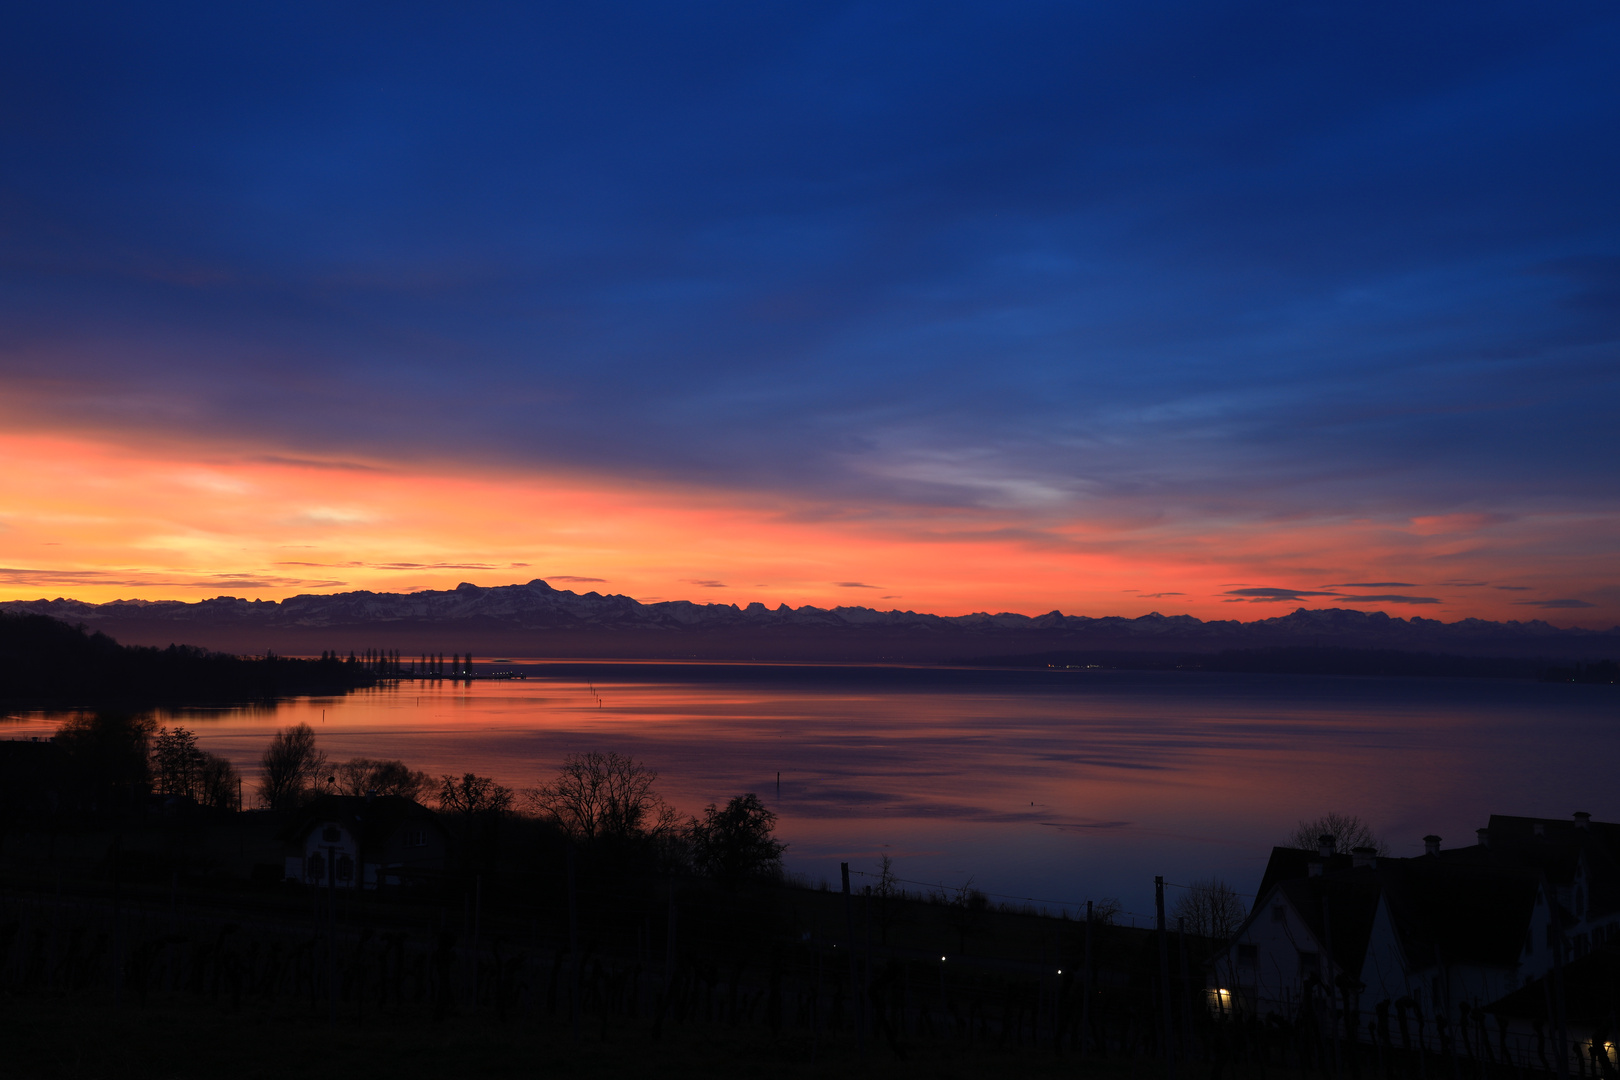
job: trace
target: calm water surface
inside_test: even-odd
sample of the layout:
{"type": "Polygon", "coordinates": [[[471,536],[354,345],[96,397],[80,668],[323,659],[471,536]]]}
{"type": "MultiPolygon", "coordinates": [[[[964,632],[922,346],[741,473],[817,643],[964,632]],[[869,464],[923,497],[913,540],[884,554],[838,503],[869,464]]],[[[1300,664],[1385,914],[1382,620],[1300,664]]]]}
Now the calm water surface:
{"type": "MultiPolygon", "coordinates": [[[[396,757],[432,773],[475,771],[517,788],[538,784],[571,752],[616,749],[658,769],[662,794],[686,814],[745,790],[759,793],[777,813],[790,871],[836,881],[839,861],[870,872],[882,853],[892,856],[902,877],[954,887],[967,880],[994,894],[1068,903],[1115,896],[1134,912],[1150,912],[1153,874],[1179,884],[1217,873],[1243,892],[1253,892],[1271,846],[1299,819],[1338,809],[1370,819],[1397,855],[1418,853],[1424,833],[1440,833],[1448,846],[1469,843],[1490,812],[1557,816],[1584,809],[1605,820],[1619,820],[1620,696],[1613,687],[1479,681],[1172,674],[949,671],[930,669],[534,663],[522,681],[410,682],[336,699],[301,699],[266,708],[168,714],[163,720],[195,728],[202,746],[231,758],[250,780],[270,731],[295,722],[310,722],[329,757],[396,757]]],[[[49,728],[52,718],[31,715],[8,724],[13,737],[49,728]]]]}

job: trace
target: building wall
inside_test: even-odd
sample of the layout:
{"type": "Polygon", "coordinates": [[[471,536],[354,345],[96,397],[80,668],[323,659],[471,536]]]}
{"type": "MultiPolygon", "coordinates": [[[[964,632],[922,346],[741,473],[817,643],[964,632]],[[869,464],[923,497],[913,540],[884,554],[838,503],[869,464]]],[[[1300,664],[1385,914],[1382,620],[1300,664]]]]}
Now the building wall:
{"type": "Polygon", "coordinates": [[[1312,974],[1326,975],[1327,960],[1324,949],[1290,903],[1274,890],[1216,963],[1214,975],[1218,989],[1228,991],[1236,1007],[1263,1018],[1272,1014],[1290,1018],[1296,1016],[1306,993],[1306,978],[1312,974]]]}
{"type": "Polygon", "coordinates": [[[349,829],[336,822],[319,822],[304,836],[300,854],[290,855],[287,860],[287,877],[312,886],[325,887],[333,880],[338,888],[360,888],[365,880],[366,872],[360,861],[357,837],[349,829]],[[336,874],[329,871],[328,859],[334,860],[337,868],[336,874]]]}

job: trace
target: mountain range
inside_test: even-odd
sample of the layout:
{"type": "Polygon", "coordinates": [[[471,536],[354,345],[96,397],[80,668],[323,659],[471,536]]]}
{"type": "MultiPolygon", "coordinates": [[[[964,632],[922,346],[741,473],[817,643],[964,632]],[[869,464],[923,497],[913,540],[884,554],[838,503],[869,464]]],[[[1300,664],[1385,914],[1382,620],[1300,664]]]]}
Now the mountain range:
{"type": "Polygon", "coordinates": [[[126,644],[166,645],[177,642],[228,652],[306,654],[369,648],[399,649],[406,658],[423,653],[473,652],[485,656],[667,659],[939,662],[1056,652],[1207,654],[1236,649],[1319,648],[1398,650],[1472,656],[1589,660],[1620,655],[1620,626],[1606,631],[1555,627],[1543,621],[1438,620],[1348,609],[1297,609],[1286,615],[1245,622],[1153,613],[1138,618],[978,613],[954,616],[854,607],[819,608],[668,601],[644,604],[628,596],[559,590],[539,578],[524,584],[404,593],[355,592],[299,595],[278,602],[221,597],[196,602],[124,600],[95,604],[68,599],[2,602],[0,610],[46,615],[106,633],[126,644]]]}

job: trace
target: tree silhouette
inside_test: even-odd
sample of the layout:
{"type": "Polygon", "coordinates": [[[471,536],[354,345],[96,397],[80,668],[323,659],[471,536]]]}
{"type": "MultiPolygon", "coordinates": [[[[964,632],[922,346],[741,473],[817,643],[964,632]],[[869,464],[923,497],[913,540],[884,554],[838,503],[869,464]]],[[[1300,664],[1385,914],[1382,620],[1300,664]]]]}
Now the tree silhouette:
{"type": "Polygon", "coordinates": [[[262,773],[258,788],[260,803],[271,809],[280,810],[293,808],[300,804],[315,787],[327,757],[315,747],[315,731],[309,725],[301,723],[277,731],[261,757],[262,773]]]}
{"type": "Polygon", "coordinates": [[[1246,908],[1238,894],[1217,876],[1206,879],[1194,881],[1176,902],[1171,915],[1176,919],[1184,919],[1187,931],[1202,937],[1223,940],[1230,938],[1237,930],[1246,915],[1246,908]]]}
{"type": "Polygon", "coordinates": [[[435,788],[435,782],[427,773],[410,769],[403,761],[374,759],[355,757],[339,764],[333,769],[338,793],[357,796],[375,793],[380,796],[397,795],[419,801],[435,788]]]}
{"type": "Polygon", "coordinates": [[[693,819],[689,827],[693,861],[699,871],[719,878],[778,877],[781,872],[781,856],[787,845],[772,838],[776,815],[764,806],[754,792],[732,797],[722,809],[710,803],[703,819],[693,819]]]}
{"type": "Polygon", "coordinates": [[[447,812],[468,816],[483,815],[501,815],[510,810],[514,797],[512,790],[497,783],[491,778],[465,772],[461,777],[447,774],[442,776],[439,794],[439,806],[447,812]]]}
{"type": "Polygon", "coordinates": [[[1299,821],[1287,838],[1284,846],[1300,849],[1314,850],[1318,848],[1320,836],[1333,836],[1336,852],[1347,852],[1356,847],[1373,847],[1381,854],[1388,854],[1387,846],[1374,832],[1370,826],[1355,815],[1330,812],[1308,821],[1299,821]]]}
{"type": "Polygon", "coordinates": [[[88,809],[103,809],[132,805],[148,791],[150,779],[149,746],[155,722],[145,714],[104,711],[74,716],[61,726],[54,740],[62,749],[88,809]]]}
{"type": "Polygon", "coordinates": [[[647,766],[617,753],[593,752],[567,756],[558,774],[551,782],[524,793],[527,803],[578,842],[619,841],[673,835],[679,827],[676,813],[652,788],[659,774],[647,766]]]}
{"type": "Polygon", "coordinates": [[[218,809],[235,809],[239,801],[238,772],[227,759],[203,750],[197,746],[194,732],[177,726],[173,729],[161,728],[151,744],[152,774],[158,793],[189,798],[200,805],[218,809]]]}

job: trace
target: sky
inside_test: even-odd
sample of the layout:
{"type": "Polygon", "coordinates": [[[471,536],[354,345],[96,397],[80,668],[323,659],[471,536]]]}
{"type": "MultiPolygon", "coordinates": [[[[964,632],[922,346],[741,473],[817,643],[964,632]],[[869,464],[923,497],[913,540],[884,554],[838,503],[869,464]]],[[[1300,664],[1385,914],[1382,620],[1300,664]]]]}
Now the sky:
{"type": "Polygon", "coordinates": [[[1261,618],[1305,606],[1608,627],[1620,621],[1620,79],[1620,10],[1601,3],[1135,4],[15,5],[0,11],[0,517],[0,599],[264,597],[528,581],[660,599],[1091,614],[1261,618]]]}

